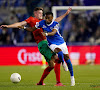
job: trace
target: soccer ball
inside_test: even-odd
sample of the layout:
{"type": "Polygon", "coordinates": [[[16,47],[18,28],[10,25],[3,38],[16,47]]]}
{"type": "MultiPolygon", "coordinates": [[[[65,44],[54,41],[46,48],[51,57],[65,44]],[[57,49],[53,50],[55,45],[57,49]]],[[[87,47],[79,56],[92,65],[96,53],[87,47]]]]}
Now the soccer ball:
{"type": "Polygon", "coordinates": [[[13,73],[13,75],[12,73],[10,78],[11,82],[16,83],[20,82],[21,80],[21,75],[17,73],[13,73]]]}

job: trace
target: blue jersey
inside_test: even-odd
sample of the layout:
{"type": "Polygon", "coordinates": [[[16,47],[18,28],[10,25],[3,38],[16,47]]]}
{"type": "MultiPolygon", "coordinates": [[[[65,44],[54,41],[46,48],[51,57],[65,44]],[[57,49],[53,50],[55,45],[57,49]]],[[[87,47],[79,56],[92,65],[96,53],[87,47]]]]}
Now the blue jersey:
{"type": "Polygon", "coordinates": [[[64,40],[62,36],[60,35],[59,30],[59,23],[55,21],[52,21],[49,25],[48,23],[47,25],[45,20],[43,20],[41,21],[34,26],[37,28],[44,28],[42,29],[46,32],[52,32],[53,29],[56,29],[57,31],[55,35],[51,36],[47,36],[47,40],[49,44],[49,45],[54,44],[59,45],[65,42],[64,41],[64,40]]]}

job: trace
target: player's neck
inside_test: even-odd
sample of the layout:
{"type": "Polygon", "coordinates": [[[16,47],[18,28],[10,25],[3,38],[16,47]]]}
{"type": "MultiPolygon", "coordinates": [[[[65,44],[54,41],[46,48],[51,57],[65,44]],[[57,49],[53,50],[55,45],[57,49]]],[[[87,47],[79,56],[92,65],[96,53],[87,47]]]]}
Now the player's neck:
{"type": "Polygon", "coordinates": [[[53,20],[48,24],[47,25],[49,26],[55,21],[53,20]]]}

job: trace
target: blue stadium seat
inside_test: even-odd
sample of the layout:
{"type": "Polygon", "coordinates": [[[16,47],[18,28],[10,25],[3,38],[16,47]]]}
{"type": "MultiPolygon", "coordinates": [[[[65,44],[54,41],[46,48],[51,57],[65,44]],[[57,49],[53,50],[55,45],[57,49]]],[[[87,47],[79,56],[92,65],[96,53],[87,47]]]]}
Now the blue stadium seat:
{"type": "Polygon", "coordinates": [[[0,36],[2,33],[2,29],[0,27],[0,36]]]}
{"type": "Polygon", "coordinates": [[[15,7],[26,6],[25,0],[16,0],[14,5],[15,7]]]}
{"type": "Polygon", "coordinates": [[[8,5],[8,2],[6,1],[4,5],[5,9],[8,5]]]}

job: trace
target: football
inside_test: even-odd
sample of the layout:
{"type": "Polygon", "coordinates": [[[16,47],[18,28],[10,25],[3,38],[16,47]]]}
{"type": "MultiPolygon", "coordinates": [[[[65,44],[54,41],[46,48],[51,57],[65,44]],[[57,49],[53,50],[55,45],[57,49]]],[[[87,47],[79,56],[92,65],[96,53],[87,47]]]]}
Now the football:
{"type": "Polygon", "coordinates": [[[13,73],[13,75],[12,73],[10,78],[11,82],[16,83],[20,82],[21,80],[21,75],[17,73],[13,73]]]}

